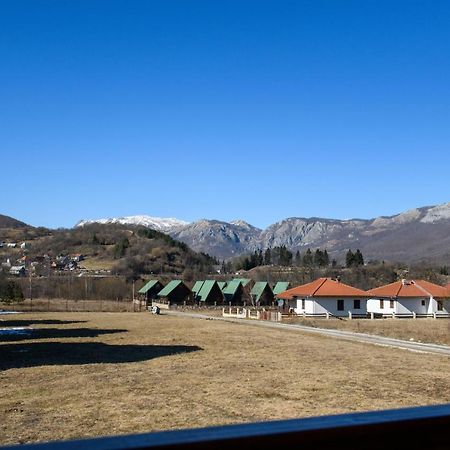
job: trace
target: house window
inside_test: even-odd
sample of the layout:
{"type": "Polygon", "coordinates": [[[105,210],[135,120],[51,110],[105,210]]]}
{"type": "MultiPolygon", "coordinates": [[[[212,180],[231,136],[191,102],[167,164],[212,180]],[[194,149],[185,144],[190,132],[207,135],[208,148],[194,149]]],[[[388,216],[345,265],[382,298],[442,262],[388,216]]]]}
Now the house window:
{"type": "Polygon", "coordinates": [[[344,300],[340,299],[338,300],[337,301],[337,310],[339,311],[343,311],[344,309],[344,300]]]}
{"type": "Polygon", "coordinates": [[[305,307],[305,299],[302,299],[301,302],[301,307],[304,311],[305,307]]]}
{"type": "Polygon", "coordinates": [[[354,309],[360,309],[360,301],[359,299],[355,299],[354,302],[354,309]]]}
{"type": "Polygon", "coordinates": [[[380,301],[380,309],[384,309],[384,301],[382,298],[380,301]]]}
{"type": "Polygon", "coordinates": [[[421,302],[422,306],[425,306],[426,304],[425,300],[422,300],[421,302]]]}
{"type": "Polygon", "coordinates": [[[443,302],[441,301],[437,301],[437,307],[438,311],[443,311],[443,302]]]}
{"type": "Polygon", "coordinates": [[[392,310],[395,306],[394,300],[391,299],[390,302],[390,307],[392,310]]]}

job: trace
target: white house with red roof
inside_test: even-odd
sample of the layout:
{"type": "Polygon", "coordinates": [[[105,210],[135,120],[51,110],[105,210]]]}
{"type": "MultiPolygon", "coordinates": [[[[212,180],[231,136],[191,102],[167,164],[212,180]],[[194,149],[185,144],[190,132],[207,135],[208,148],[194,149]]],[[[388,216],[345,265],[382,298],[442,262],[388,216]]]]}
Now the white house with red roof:
{"type": "Polygon", "coordinates": [[[289,307],[293,309],[296,314],[308,316],[332,316],[343,317],[366,316],[367,311],[366,307],[367,295],[365,291],[349,286],[341,282],[337,279],[329,278],[320,278],[310,283],[295,287],[277,295],[277,298],[282,299],[288,302],[289,307]]]}
{"type": "Polygon", "coordinates": [[[367,302],[367,310],[369,313],[380,314],[384,316],[439,316],[448,316],[450,312],[450,291],[445,287],[423,280],[408,280],[404,279],[393,283],[376,288],[367,291],[369,298],[367,302]]]}

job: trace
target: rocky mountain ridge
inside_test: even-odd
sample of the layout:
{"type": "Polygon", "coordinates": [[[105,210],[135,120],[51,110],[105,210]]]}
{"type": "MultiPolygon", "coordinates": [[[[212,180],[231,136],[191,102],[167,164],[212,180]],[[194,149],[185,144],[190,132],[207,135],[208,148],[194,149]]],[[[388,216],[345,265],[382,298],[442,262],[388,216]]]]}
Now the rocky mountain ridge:
{"type": "MultiPolygon", "coordinates": [[[[373,259],[408,262],[430,261],[443,263],[450,262],[450,202],[441,205],[415,208],[393,216],[383,216],[372,219],[354,219],[342,220],[334,219],[293,217],[279,221],[262,230],[242,220],[235,220],[231,222],[203,219],[191,223],[170,219],[158,219],[165,222],[163,228],[156,228],[187,244],[194,250],[205,252],[224,259],[266,248],[284,245],[292,251],[304,251],[308,248],[326,248],[333,257],[342,258],[346,250],[360,248],[363,252],[367,260],[373,259]]],[[[125,224],[127,218],[102,220],[119,220],[125,224]]],[[[149,228],[157,227],[149,221],[149,228]]]]}

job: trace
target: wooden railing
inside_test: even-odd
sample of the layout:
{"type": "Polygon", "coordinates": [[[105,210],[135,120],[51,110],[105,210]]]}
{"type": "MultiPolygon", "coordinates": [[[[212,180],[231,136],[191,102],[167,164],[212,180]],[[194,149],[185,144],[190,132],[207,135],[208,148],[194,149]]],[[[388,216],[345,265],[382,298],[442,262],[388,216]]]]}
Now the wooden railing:
{"type": "Polygon", "coordinates": [[[207,449],[218,449],[235,450],[239,449],[276,450],[286,449],[293,450],[302,450],[343,449],[347,450],[360,449],[409,450],[450,449],[450,405],[421,407],[299,419],[205,428],[111,437],[62,442],[56,442],[24,445],[19,448],[38,450],[125,450],[164,449],[168,450],[207,449]]]}

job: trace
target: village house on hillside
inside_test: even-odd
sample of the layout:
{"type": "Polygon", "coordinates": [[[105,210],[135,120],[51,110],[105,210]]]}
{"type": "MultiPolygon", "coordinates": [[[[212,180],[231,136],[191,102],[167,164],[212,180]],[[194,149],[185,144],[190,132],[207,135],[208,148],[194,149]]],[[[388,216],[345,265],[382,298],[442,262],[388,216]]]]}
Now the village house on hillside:
{"type": "Polygon", "coordinates": [[[25,266],[23,265],[19,265],[21,266],[13,266],[9,269],[9,273],[12,275],[17,276],[25,276],[26,272],[25,266]]]}
{"type": "Polygon", "coordinates": [[[297,314],[302,314],[308,316],[333,316],[342,317],[351,315],[356,316],[366,315],[366,306],[367,294],[363,291],[340,282],[339,280],[330,278],[320,278],[310,283],[295,287],[277,295],[277,297],[288,302],[288,306],[297,314]]]}
{"type": "Polygon", "coordinates": [[[380,314],[384,316],[400,315],[411,316],[420,315],[424,316],[443,315],[449,315],[450,309],[450,291],[446,288],[424,280],[404,280],[406,279],[366,291],[369,297],[367,303],[367,310],[371,313],[380,314]]]}

